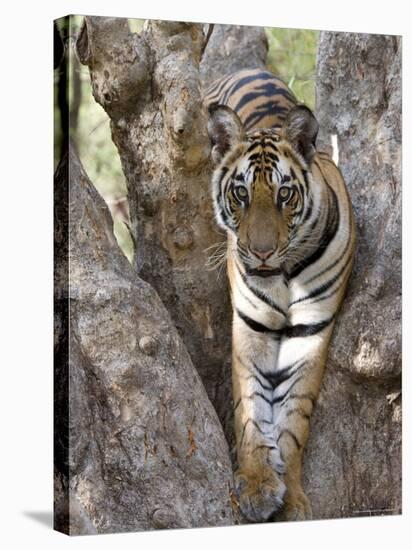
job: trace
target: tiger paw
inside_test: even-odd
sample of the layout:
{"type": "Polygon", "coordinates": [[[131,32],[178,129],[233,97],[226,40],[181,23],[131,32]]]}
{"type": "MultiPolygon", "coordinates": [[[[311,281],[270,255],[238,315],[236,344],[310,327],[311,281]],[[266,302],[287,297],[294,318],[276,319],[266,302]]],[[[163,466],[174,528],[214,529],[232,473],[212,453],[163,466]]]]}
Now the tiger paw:
{"type": "Polygon", "coordinates": [[[244,517],[252,522],[262,522],[266,521],[283,506],[283,499],[286,489],[285,485],[276,472],[270,468],[266,466],[258,470],[251,470],[239,469],[235,474],[235,485],[238,497],[240,509],[244,517]]]}
{"type": "Polygon", "coordinates": [[[310,503],[304,492],[300,489],[292,493],[288,491],[285,496],[285,505],[277,519],[281,521],[299,521],[312,519],[312,513],[310,503]]]}

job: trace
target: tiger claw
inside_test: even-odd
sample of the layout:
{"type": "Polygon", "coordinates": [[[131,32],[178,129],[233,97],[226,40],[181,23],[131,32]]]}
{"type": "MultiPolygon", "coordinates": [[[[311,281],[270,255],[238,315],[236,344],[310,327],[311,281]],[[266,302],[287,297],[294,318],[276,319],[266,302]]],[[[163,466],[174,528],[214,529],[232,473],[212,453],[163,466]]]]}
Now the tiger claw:
{"type": "Polygon", "coordinates": [[[309,500],[303,492],[304,491],[300,490],[293,494],[287,493],[285,497],[285,503],[284,507],[281,512],[277,518],[277,520],[282,521],[299,521],[308,520],[312,519],[312,512],[309,500]]]}
{"type": "Polygon", "coordinates": [[[276,473],[272,469],[265,467],[261,471],[255,472],[249,472],[238,470],[235,475],[235,485],[238,496],[240,509],[244,517],[252,522],[265,522],[276,512],[282,508],[283,504],[283,498],[285,494],[286,488],[283,482],[276,473]]]}

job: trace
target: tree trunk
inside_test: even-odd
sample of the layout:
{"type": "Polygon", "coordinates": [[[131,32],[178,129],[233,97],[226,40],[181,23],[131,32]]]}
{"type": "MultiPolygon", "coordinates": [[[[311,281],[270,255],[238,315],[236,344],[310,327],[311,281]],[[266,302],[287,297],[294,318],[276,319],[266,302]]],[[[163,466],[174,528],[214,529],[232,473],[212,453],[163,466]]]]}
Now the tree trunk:
{"type": "Polygon", "coordinates": [[[204,86],[207,86],[222,76],[247,68],[258,68],[265,69],[268,50],[268,43],[264,28],[258,27],[227,25],[214,25],[213,31],[204,53],[200,67],[200,73],[204,86]]]}
{"type": "Polygon", "coordinates": [[[349,289],[334,332],[325,379],[317,407],[305,460],[306,487],[317,518],[365,515],[398,514],[401,510],[401,408],[400,399],[401,351],[401,192],[400,169],[401,134],[401,38],[387,36],[324,32],[320,36],[317,70],[317,115],[321,129],[319,141],[326,145],[337,144],[339,163],[353,202],[357,227],[357,254],[349,289]]]}
{"type": "Polygon", "coordinates": [[[132,232],[136,244],[135,265],[140,276],[154,286],[171,315],[223,424],[228,438],[232,435],[231,427],[232,411],[228,404],[231,400],[230,353],[231,311],[224,264],[225,238],[215,224],[210,193],[211,163],[206,111],[202,99],[202,88],[199,66],[205,38],[202,25],[172,22],[149,21],[140,35],[129,33],[126,20],[95,17],[86,17],[77,42],[77,51],[81,61],[89,66],[95,99],[101,104],[111,118],[112,137],[119,151],[127,183],[132,232]],[[221,269],[210,269],[221,258],[221,269]]]}
{"type": "Polygon", "coordinates": [[[111,216],[104,202],[87,177],[74,151],[70,146],[69,158],[65,156],[56,173],[55,203],[56,207],[56,371],[55,383],[56,409],[56,528],[73,534],[104,533],[162,528],[230,525],[234,522],[231,503],[232,472],[227,445],[216,413],[208,399],[198,374],[166,310],[152,287],[138,277],[118,247],[113,233],[111,216]],[[67,324],[70,303],[69,331],[67,324]]]}
{"type": "MultiPolygon", "coordinates": [[[[304,464],[305,487],[316,518],[395,513],[400,513],[401,437],[400,414],[400,118],[400,46],[398,38],[340,33],[321,33],[317,82],[317,114],[321,128],[319,142],[338,144],[340,164],[354,204],[358,233],[357,257],[351,283],[334,335],[324,382],[314,417],[304,464]]],[[[103,106],[111,120],[112,137],[119,151],[128,187],[132,232],[136,245],[135,266],[140,276],[157,290],[188,350],[223,425],[228,441],[233,443],[229,353],[231,316],[225,272],[208,271],[206,265],[211,246],[217,244],[216,262],[225,238],[215,229],[210,194],[210,146],[206,131],[207,119],[202,100],[201,83],[248,65],[263,66],[266,48],[261,29],[234,27],[216,26],[201,60],[205,37],[202,25],[159,21],[147,22],[141,35],[131,34],[124,19],[86,17],[76,45],[80,60],[89,66],[95,99],[103,106]]]]}

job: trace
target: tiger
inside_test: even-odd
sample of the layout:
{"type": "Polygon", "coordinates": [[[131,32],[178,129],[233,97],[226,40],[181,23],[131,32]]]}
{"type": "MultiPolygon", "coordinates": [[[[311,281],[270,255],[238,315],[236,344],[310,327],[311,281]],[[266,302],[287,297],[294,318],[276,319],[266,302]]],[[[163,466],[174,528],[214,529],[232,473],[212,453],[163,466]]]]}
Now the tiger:
{"type": "Polygon", "coordinates": [[[328,154],[315,148],[319,125],[311,110],[297,99],[285,83],[267,70],[254,69],[236,72],[213,83],[205,92],[205,101],[208,111],[208,129],[214,166],[211,187],[215,220],[227,235],[226,263],[233,312],[232,331],[232,383],[237,462],[234,484],[241,513],[250,522],[312,519],[311,505],[302,487],[302,456],[308,439],[310,419],[319,394],[332,332],[352,268],[355,248],[355,222],[350,199],[342,174],[328,154]]]}

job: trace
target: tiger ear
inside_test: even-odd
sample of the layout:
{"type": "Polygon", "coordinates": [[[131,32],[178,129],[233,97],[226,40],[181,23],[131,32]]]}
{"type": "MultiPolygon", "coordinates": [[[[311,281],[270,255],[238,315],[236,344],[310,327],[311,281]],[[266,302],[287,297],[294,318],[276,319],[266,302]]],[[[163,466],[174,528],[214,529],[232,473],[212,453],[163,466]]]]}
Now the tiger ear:
{"type": "Polygon", "coordinates": [[[319,125],[315,117],[310,109],[303,105],[297,105],[290,110],[285,120],[283,127],[284,137],[290,142],[292,146],[304,159],[310,166],[316,151],[316,139],[319,129],[319,125]]]}
{"type": "Polygon", "coordinates": [[[209,113],[208,132],[212,145],[212,158],[216,163],[220,161],[226,153],[245,138],[245,131],[242,122],[236,113],[230,108],[226,106],[216,104],[212,104],[209,108],[209,113]]]}

